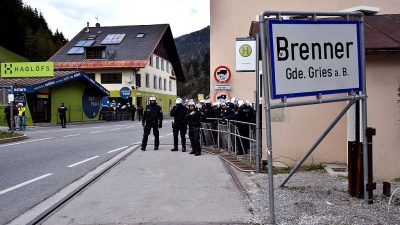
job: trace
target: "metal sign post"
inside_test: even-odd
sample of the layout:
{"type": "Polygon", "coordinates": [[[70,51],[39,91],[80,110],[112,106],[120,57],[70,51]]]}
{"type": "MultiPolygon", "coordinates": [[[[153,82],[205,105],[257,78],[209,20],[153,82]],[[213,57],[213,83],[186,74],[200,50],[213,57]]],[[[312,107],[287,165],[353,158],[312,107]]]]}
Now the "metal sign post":
{"type": "MultiPolygon", "coordinates": [[[[263,11],[259,17],[259,27],[261,38],[262,68],[263,73],[265,118],[266,124],[266,135],[268,162],[269,201],[270,223],[275,224],[273,172],[272,142],[270,109],[347,101],[347,105],[321,135],[306,154],[291,172],[281,186],[285,184],[352,105],[357,101],[362,101],[362,124],[364,168],[364,192],[366,193],[368,178],[368,156],[366,132],[367,124],[367,104],[365,66],[364,31],[363,16],[362,12],[310,12],[288,11],[263,11]],[[310,100],[287,102],[287,98],[298,97],[303,96],[316,96],[315,100],[310,100]],[[321,94],[332,94],[334,93],[348,93],[350,96],[323,98],[321,94]],[[297,20],[283,20],[283,16],[299,16],[307,19],[297,20]],[[270,103],[270,90],[273,99],[281,99],[280,103],[270,103]],[[341,36],[329,34],[336,31],[341,31],[341,36]],[[321,16],[325,17],[323,21],[316,20],[321,16]],[[334,21],[327,19],[327,17],[335,17],[334,21]],[[361,95],[354,94],[361,90],[361,95]]],[[[368,195],[364,194],[364,199],[368,203],[368,195]]]]}
{"type": "Polygon", "coordinates": [[[260,124],[260,114],[261,116],[259,100],[260,92],[260,85],[259,64],[259,34],[256,34],[256,73],[255,71],[256,77],[256,101],[255,105],[256,115],[256,172],[259,173],[260,171],[260,165],[261,157],[260,144],[261,146],[260,139],[260,133],[261,129],[260,124]]]}

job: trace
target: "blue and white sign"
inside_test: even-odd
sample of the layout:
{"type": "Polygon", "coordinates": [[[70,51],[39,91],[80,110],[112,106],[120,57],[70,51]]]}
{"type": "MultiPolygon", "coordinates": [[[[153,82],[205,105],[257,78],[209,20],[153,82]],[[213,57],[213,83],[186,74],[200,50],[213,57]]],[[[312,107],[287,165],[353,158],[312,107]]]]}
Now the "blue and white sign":
{"type": "Polygon", "coordinates": [[[271,68],[271,95],[273,99],[288,97],[314,96],[320,94],[325,94],[342,93],[356,91],[361,91],[362,85],[361,55],[359,22],[338,20],[332,21],[320,21],[286,20],[281,21],[275,20],[268,21],[269,37],[269,49],[271,68]]]}
{"type": "Polygon", "coordinates": [[[86,88],[84,91],[82,98],[82,107],[85,114],[89,119],[94,119],[97,115],[99,113],[100,107],[100,103],[101,97],[97,97],[92,95],[92,92],[88,89],[90,88],[86,88]]]}
{"type": "Polygon", "coordinates": [[[120,97],[124,99],[129,99],[127,98],[131,97],[131,92],[130,88],[126,87],[122,87],[120,90],[120,97]]]}
{"type": "Polygon", "coordinates": [[[108,97],[103,97],[102,100],[102,106],[104,107],[105,106],[110,107],[111,103],[110,105],[110,101],[108,97]]]}

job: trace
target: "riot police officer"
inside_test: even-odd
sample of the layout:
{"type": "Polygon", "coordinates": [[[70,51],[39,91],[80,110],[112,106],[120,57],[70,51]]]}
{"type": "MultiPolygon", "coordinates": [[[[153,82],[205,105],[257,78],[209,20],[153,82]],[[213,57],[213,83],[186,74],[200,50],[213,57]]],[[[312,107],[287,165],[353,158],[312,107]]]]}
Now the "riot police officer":
{"type": "Polygon", "coordinates": [[[66,128],[66,111],[68,110],[67,107],[64,106],[64,103],[61,103],[61,105],[58,109],[58,110],[60,121],[62,128],[66,128]]]}
{"type": "Polygon", "coordinates": [[[161,108],[156,102],[156,98],[152,96],[152,97],[149,98],[150,104],[146,106],[142,120],[142,126],[144,127],[144,131],[141,148],[142,151],[145,151],[147,145],[148,137],[150,133],[151,129],[153,129],[153,134],[155,139],[154,146],[154,150],[158,150],[159,146],[159,128],[162,128],[163,115],[161,109],[161,108]]]}
{"type": "Polygon", "coordinates": [[[186,115],[188,110],[183,104],[183,100],[181,98],[177,98],[175,104],[176,102],[176,106],[174,106],[170,112],[171,117],[175,118],[174,119],[172,127],[173,128],[173,132],[174,146],[171,150],[172,151],[178,151],[178,136],[180,132],[182,148],[182,152],[186,152],[186,141],[185,137],[187,130],[187,126],[185,118],[186,115]]]}
{"type": "MultiPolygon", "coordinates": [[[[202,119],[202,115],[201,113],[196,107],[194,102],[188,102],[189,110],[187,113],[185,117],[189,127],[189,136],[191,144],[192,150],[189,154],[195,154],[195,156],[197,156],[201,155],[200,136],[200,128],[202,119]]],[[[198,107],[202,107],[200,105],[200,103],[198,107]]]]}

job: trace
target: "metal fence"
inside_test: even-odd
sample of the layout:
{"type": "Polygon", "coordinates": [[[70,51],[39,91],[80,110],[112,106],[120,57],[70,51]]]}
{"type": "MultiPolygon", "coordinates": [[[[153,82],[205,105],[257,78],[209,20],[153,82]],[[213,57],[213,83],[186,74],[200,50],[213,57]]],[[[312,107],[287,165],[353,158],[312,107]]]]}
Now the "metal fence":
{"type": "Polygon", "coordinates": [[[206,122],[202,124],[201,131],[201,141],[202,145],[225,151],[230,154],[239,155],[243,155],[244,158],[249,160],[250,164],[256,164],[256,124],[239,121],[231,120],[225,120],[218,118],[208,118],[206,122]]]}
{"type": "Polygon", "coordinates": [[[127,120],[131,120],[131,118],[132,114],[129,112],[107,111],[101,111],[99,116],[99,120],[114,121],[127,120]]]}

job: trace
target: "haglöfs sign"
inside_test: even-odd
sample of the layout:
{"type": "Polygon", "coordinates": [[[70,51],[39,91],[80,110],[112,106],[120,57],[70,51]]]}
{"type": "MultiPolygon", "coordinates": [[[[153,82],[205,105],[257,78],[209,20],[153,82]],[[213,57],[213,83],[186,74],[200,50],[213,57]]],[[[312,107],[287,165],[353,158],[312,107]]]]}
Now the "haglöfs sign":
{"type": "Polygon", "coordinates": [[[273,99],[285,97],[292,97],[309,96],[323,94],[342,93],[361,90],[361,63],[359,21],[318,21],[286,20],[282,21],[272,20],[268,22],[271,69],[271,94],[273,99]]]}

